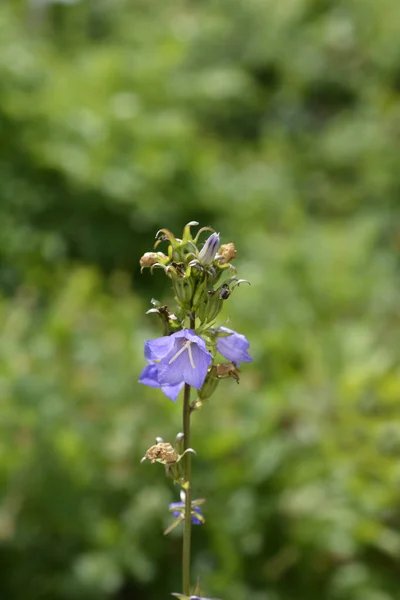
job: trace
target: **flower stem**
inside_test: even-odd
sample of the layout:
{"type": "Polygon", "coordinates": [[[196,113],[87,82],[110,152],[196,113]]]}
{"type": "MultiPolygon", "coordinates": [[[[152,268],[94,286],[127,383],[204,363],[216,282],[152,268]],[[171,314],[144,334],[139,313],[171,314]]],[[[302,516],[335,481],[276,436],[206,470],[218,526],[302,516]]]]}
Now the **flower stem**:
{"type": "MultiPolygon", "coordinates": [[[[185,512],[182,557],[182,591],[185,596],[190,596],[190,574],[191,552],[191,528],[192,522],[191,518],[192,502],[191,464],[191,453],[187,452],[184,457],[185,483],[185,512]]],[[[185,383],[184,390],[183,416],[184,450],[190,449],[190,417],[191,413],[190,400],[191,386],[185,383]]],[[[190,328],[195,329],[195,316],[193,315],[190,320],[190,328]]]]}
{"type": "MultiPolygon", "coordinates": [[[[186,453],[184,458],[185,474],[185,482],[187,487],[185,489],[185,511],[183,541],[182,566],[182,590],[184,595],[190,596],[190,570],[191,548],[191,504],[192,500],[191,479],[191,453],[186,453]]],[[[184,443],[184,450],[188,449],[190,445],[190,393],[191,389],[189,385],[185,383],[184,394],[183,421],[184,443]]]]}

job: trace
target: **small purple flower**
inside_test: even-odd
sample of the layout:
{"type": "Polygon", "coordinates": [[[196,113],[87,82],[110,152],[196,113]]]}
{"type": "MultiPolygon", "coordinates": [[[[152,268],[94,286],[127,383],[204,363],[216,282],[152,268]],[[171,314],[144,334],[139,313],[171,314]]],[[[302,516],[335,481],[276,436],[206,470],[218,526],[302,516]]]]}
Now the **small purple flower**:
{"type": "MultiPolygon", "coordinates": [[[[185,492],[181,489],[180,496],[180,502],[169,503],[169,511],[173,513],[175,520],[164,532],[164,534],[167,534],[180,524],[181,522],[185,520],[185,502],[186,496],[185,492]]],[[[199,525],[205,523],[204,517],[200,510],[199,506],[206,501],[203,499],[195,499],[197,500],[192,500],[191,505],[190,513],[191,517],[191,522],[195,525],[199,525]]]]}
{"type": "MultiPolygon", "coordinates": [[[[182,502],[169,503],[169,508],[172,512],[175,518],[177,518],[184,515],[185,504],[186,503],[182,502]]],[[[201,509],[197,506],[193,506],[192,511],[191,520],[194,525],[198,525],[202,524],[202,520],[196,517],[195,512],[202,517],[201,509]]]]}
{"type": "Polygon", "coordinates": [[[158,381],[158,367],[156,363],[150,364],[145,367],[140,375],[139,382],[154,388],[161,388],[162,392],[170,399],[173,401],[176,401],[178,396],[184,385],[183,381],[181,384],[173,385],[161,385],[158,381]]]}
{"type": "Polygon", "coordinates": [[[219,353],[227,359],[235,363],[246,362],[251,362],[253,360],[248,351],[250,345],[245,336],[227,328],[221,326],[219,329],[220,332],[231,334],[229,335],[217,338],[217,349],[219,353]]]}
{"type": "MultiPolygon", "coordinates": [[[[154,340],[150,340],[145,343],[145,356],[148,361],[156,363],[156,370],[150,371],[150,381],[154,382],[146,384],[154,387],[155,380],[159,387],[164,388],[174,386],[181,386],[184,382],[197,389],[201,389],[209,367],[212,361],[212,355],[206,348],[205,341],[191,329],[184,329],[169,336],[164,336],[154,340]]],[[[142,372],[141,379],[145,374],[147,378],[149,373],[148,371],[142,372]]]]}
{"type": "Polygon", "coordinates": [[[215,233],[211,234],[204,244],[203,249],[199,252],[198,259],[199,263],[204,266],[211,264],[214,260],[218,250],[220,243],[220,237],[219,233],[215,233]]]}

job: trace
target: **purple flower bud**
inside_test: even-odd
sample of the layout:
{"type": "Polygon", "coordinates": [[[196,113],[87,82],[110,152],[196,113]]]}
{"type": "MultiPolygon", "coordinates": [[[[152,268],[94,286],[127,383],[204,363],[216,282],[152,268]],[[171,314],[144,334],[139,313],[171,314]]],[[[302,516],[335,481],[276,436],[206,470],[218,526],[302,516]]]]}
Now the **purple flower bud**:
{"type": "Polygon", "coordinates": [[[219,233],[214,232],[206,241],[202,249],[199,254],[198,259],[200,264],[204,266],[211,264],[214,260],[218,250],[220,243],[220,237],[219,233]]]}
{"type": "Polygon", "coordinates": [[[230,335],[226,335],[217,338],[217,349],[219,353],[227,359],[235,363],[246,362],[252,362],[253,359],[247,351],[250,345],[245,336],[225,327],[219,327],[219,331],[230,335]]]}

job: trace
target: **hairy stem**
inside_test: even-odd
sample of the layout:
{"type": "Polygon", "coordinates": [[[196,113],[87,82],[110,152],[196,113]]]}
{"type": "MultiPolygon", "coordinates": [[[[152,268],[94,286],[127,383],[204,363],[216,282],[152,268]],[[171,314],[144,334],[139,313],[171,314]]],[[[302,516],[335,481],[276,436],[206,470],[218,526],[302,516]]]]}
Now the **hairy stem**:
{"type": "MultiPolygon", "coordinates": [[[[182,591],[185,596],[190,596],[190,574],[191,552],[191,527],[192,523],[191,518],[192,489],[191,476],[191,452],[185,454],[184,460],[185,480],[186,485],[185,494],[185,508],[184,529],[183,540],[182,563],[182,591]]],[[[185,383],[184,390],[183,416],[184,450],[190,449],[190,417],[191,413],[190,400],[191,386],[185,383]]],[[[194,330],[195,324],[195,316],[193,315],[190,320],[190,328],[194,330]]]]}

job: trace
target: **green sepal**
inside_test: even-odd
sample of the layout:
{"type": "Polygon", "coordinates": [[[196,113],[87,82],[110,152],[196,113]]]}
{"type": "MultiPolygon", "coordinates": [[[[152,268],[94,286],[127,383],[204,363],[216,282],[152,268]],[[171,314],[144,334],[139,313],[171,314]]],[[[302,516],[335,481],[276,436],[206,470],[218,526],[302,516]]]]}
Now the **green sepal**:
{"type": "Polygon", "coordinates": [[[212,290],[207,290],[204,294],[196,308],[197,315],[199,318],[201,323],[210,322],[214,321],[220,312],[222,308],[223,304],[223,300],[219,296],[218,291],[212,290]]]}
{"type": "Polygon", "coordinates": [[[202,296],[207,293],[205,284],[204,280],[202,281],[198,281],[195,290],[192,301],[192,305],[193,309],[197,311],[198,306],[202,299],[202,296]]]}
{"type": "Polygon", "coordinates": [[[183,277],[173,278],[173,285],[175,296],[177,301],[180,306],[187,308],[191,308],[192,304],[192,300],[194,289],[194,283],[192,278],[183,277]]]}
{"type": "Polygon", "coordinates": [[[154,245],[154,248],[157,248],[159,244],[166,240],[167,239],[174,248],[178,246],[180,242],[174,235],[173,233],[166,229],[162,229],[157,232],[156,237],[157,239],[158,237],[161,232],[165,235],[160,239],[158,239],[157,240],[154,245]]]}
{"type": "Polygon", "coordinates": [[[219,380],[216,376],[216,370],[213,366],[210,371],[207,375],[204,382],[202,388],[198,392],[198,396],[200,400],[205,400],[211,397],[214,392],[218,386],[219,380]]]}
{"type": "Polygon", "coordinates": [[[193,239],[190,230],[191,226],[195,226],[199,225],[199,223],[195,221],[190,221],[192,222],[187,223],[183,231],[182,244],[185,245],[190,241],[193,239]]]}

